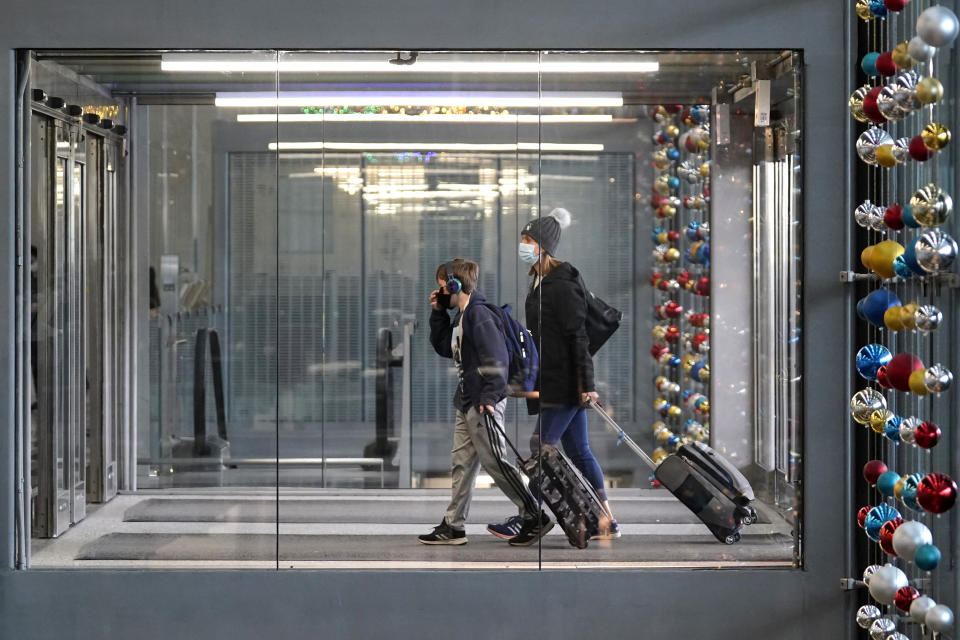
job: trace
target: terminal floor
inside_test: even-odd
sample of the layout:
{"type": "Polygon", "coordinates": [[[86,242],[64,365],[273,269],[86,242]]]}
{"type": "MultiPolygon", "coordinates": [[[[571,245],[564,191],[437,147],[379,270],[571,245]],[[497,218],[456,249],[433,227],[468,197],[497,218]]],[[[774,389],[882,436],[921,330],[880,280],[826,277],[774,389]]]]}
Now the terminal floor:
{"type": "Polygon", "coordinates": [[[233,490],[171,490],[120,495],[110,502],[91,509],[87,518],[55,540],[32,540],[32,567],[37,568],[99,567],[214,568],[489,569],[791,566],[793,559],[793,541],[790,526],[769,507],[759,503],[760,522],[746,528],[738,545],[720,545],[698,520],[665,491],[648,489],[610,489],[611,503],[624,535],[613,541],[592,541],[587,549],[573,549],[557,526],[537,545],[516,548],[484,531],[487,522],[499,522],[516,510],[496,489],[477,489],[466,526],[469,543],[459,546],[429,546],[418,543],[415,536],[428,532],[440,521],[450,493],[445,490],[281,490],[278,504],[275,491],[233,490]]]}

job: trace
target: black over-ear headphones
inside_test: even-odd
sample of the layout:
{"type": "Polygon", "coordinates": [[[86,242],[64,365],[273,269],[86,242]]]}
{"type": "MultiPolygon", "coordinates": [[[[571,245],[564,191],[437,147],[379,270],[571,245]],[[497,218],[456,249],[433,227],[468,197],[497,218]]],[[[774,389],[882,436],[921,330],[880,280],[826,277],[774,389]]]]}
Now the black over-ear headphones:
{"type": "Polygon", "coordinates": [[[460,292],[463,287],[462,283],[459,279],[455,277],[453,269],[454,261],[446,262],[445,268],[447,276],[446,289],[448,294],[452,295],[460,292]]]}

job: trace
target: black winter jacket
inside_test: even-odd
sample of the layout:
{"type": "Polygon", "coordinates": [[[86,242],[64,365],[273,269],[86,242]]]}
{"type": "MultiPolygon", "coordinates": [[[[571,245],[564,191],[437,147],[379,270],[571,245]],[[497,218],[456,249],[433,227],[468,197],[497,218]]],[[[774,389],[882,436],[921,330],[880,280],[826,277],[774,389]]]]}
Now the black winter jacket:
{"type": "MultiPolygon", "coordinates": [[[[531,286],[525,302],[526,325],[538,347],[540,360],[540,372],[537,388],[540,392],[540,406],[579,406],[581,393],[595,390],[593,361],[588,350],[588,339],[585,326],[587,310],[586,292],[579,271],[569,263],[565,262],[555,268],[535,287],[531,286]]],[[[528,401],[529,413],[536,413],[539,407],[535,401],[528,401]]]]}
{"type": "Polygon", "coordinates": [[[454,406],[465,413],[469,408],[484,405],[493,406],[506,397],[508,382],[508,366],[509,356],[499,320],[494,311],[485,305],[486,301],[482,293],[474,291],[463,313],[458,312],[452,319],[446,310],[432,310],[430,318],[430,340],[434,349],[441,357],[452,358],[451,340],[453,331],[463,314],[460,343],[463,374],[454,397],[454,406]]]}

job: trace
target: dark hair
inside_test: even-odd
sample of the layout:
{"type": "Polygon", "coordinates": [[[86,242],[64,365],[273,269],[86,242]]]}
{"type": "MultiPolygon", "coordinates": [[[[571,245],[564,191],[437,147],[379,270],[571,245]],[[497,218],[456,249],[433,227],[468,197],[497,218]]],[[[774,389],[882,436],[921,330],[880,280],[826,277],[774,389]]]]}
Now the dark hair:
{"type": "Polygon", "coordinates": [[[448,278],[448,265],[452,265],[453,276],[460,280],[463,287],[463,292],[467,294],[472,294],[477,287],[479,275],[479,264],[468,259],[457,258],[449,263],[443,263],[437,268],[436,275],[436,280],[445,282],[448,278]]]}

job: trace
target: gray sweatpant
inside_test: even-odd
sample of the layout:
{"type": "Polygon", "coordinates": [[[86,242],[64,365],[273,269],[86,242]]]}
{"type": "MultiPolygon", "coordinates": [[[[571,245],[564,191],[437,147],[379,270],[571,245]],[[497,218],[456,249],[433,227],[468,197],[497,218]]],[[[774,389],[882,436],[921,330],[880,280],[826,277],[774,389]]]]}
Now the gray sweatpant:
{"type": "MultiPolygon", "coordinates": [[[[481,466],[508,498],[518,507],[519,513],[525,520],[537,517],[539,510],[535,499],[523,483],[520,474],[512,460],[513,454],[506,444],[503,434],[472,406],[466,414],[458,410],[456,414],[453,449],[451,453],[452,497],[445,514],[446,523],[456,529],[463,529],[468,512],[477,473],[481,466]]],[[[506,403],[505,398],[495,406],[495,418],[498,425],[503,426],[506,403]]]]}

